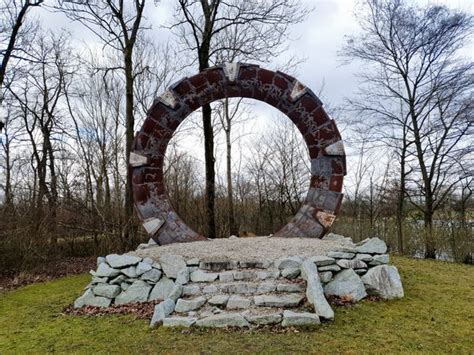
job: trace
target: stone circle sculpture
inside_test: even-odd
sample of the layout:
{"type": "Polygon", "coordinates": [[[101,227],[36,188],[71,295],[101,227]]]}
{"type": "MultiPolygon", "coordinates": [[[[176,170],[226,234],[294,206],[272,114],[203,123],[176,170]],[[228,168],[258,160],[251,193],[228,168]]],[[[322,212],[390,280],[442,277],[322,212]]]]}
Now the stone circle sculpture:
{"type": "Polygon", "coordinates": [[[177,242],[187,242],[207,239],[187,226],[174,210],[166,193],[163,172],[164,159],[168,143],[180,123],[192,112],[205,104],[227,97],[245,97],[262,101],[276,108],[288,116],[301,132],[308,148],[311,161],[311,177],[308,192],[303,204],[291,221],[276,233],[274,237],[306,237],[321,238],[332,224],[341,206],[343,179],[346,172],[345,154],[341,136],[334,121],[325,113],[322,103],[312,91],[294,78],[282,72],[274,72],[252,64],[236,63],[226,63],[205,70],[191,77],[185,78],[174,84],[160,97],[155,100],[140,130],[136,135],[130,156],[130,165],[135,207],[145,229],[156,242],[161,245],[177,242]]]}

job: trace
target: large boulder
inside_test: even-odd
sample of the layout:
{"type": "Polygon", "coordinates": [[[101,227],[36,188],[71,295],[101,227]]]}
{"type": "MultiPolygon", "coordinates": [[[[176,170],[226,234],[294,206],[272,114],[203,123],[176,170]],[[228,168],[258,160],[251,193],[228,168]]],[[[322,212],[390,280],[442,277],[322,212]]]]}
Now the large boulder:
{"type": "Polygon", "coordinates": [[[175,284],[172,280],[166,277],[162,277],[160,281],[154,286],[149,298],[150,302],[152,300],[166,300],[174,290],[175,284]]]}
{"type": "Polygon", "coordinates": [[[142,259],[142,258],[130,255],[125,254],[121,255],[115,254],[111,254],[106,256],[106,260],[109,265],[114,268],[123,268],[128,266],[132,266],[138,264],[142,259]]]}
{"type": "Polygon", "coordinates": [[[151,288],[152,287],[142,280],[137,280],[131,285],[127,289],[127,290],[118,295],[115,300],[115,304],[125,304],[139,302],[147,302],[148,298],[151,288]]]}
{"type": "Polygon", "coordinates": [[[165,275],[169,278],[176,279],[179,272],[187,267],[186,263],[183,257],[180,255],[165,254],[160,256],[160,263],[163,271],[165,275]]]}
{"type": "Polygon", "coordinates": [[[376,237],[374,238],[366,239],[357,245],[356,249],[358,253],[375,254],[385,254],[387,251],[387,247],[386,243],[382,240],[376,237]]]}
{"type": "Polygon", "coordinates": [[[111,303],[112,300],[108,298],[94,295],[93,291],[89,288],[83,295],[76,299],[74,303],[74,308],[80,308],[87,305],[91,306],[100,307],[109,307],[111,303]]]}
{"type": "Polygon", "coordinates": [[[346,297],[348,296],[355,301],[358,301],[367,296],[367,294],[363,283],[360,277],[355,273],[353,269],[345,269],[340,272],[335,276],[333,280],[328,283],[324,288],[324,292],[326,296],[331,296],[333,295],[341,297],[346,297]]]}
{"type": "Polygon", "coordinates": [[[306,296],[309,303],[313,305],[316,315],[323,318],[328,319],[334,319],[334,313],[332,309],[326,299],[324,293],[319,276],[317,268],[313,262],[307,259],[302,265],[301,269],[301,273],[303,277],[307,282],[306,292],[306,296]]]}
{"type": "Polygon", "coordinates": [[[110,285],[108,284],[102,283],[97,285],[92,288],[93,293],[97,296],[106,297],[112,299],[116,297],[121,291],[121,287],[118,285],[110,285]]]}
{"type": "Polygon", "coordinates": [[[380,265],[372,268],[362,277],[362,280],[368,293],[385,299],[401,298],[404,296],[404,292],[399,273],[396,267],[391,265],[380,265]]]}
{"type": "Polygon", "coordinates": [[[120,271],[115,269],[111,267],[106,263],[100,263],[98,267],[96,273],[95,271],[94,276],[101,277],[114,277],[120,274],[120,271]]]}
{"type": "Polygon", "coordinates": [[[150,327],[154,327],[162,324],[164,319],[167,317],[174,311],[175,307],[175,303],[172,299],[168,299],[155,306],[154,311],[151,322],[150,323],[150,327]]]}

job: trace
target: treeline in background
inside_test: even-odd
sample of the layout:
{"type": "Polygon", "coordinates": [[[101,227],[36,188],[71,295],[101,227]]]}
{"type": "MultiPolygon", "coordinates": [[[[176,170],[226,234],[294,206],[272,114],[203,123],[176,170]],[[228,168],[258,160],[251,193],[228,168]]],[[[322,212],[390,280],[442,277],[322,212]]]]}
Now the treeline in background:
{"type": "MultiPolygon", "coordinates": [[[[318,11],[291,0],[171,1],[176,11],[159,33],[168,33],[169,42],[157,40],[151,26],[162,4],[144,0],[124,1],[101,0],[90,2],[0,0],[1,101],[0,188],[0,266],[3,272],[16,272],[54,258],[97,255],[127,251],[150,238],[141,229],[133,210],[130,180],[126,168],[133,137],[154,100],[170,84],[184,76],[225,61],[251,62],[296,74],[302,59],[287,53],[290,29],[318,11]],[[47,30],[42,20],[47,12],[66,17],[95,40],[76,47],[66,29],[47,30]]],[[[473,17],[468,13],[436,5],[419,7],[402,0],[367,0],[355,9],[361,32],[346,38],[346,44],[339,50],[342,61],[362,63],[359,91],[340,106],[331,104],[326,110],[336,118],[346,145],[348,166],[342,211],[331,230],[357,240],[376,235],[386,240],[393,253],[472,263],[474,218],[473,185],[473,58],[466,54],[472,39],[473,17]]],[[[291,121],[275,112],[270,120],[252,113],[256,105],[249,100],[227,99],[203,107],[181,125],[168,146],[165,169],[166,185],[174,208],[193,229],[214,239],[233,235],[269,235],[285,225],[299,209],[309,185],[309,159],[303,139],[291,121]],[[253,124],[263,121],[265,128],[254,133],[253,124]]]]}

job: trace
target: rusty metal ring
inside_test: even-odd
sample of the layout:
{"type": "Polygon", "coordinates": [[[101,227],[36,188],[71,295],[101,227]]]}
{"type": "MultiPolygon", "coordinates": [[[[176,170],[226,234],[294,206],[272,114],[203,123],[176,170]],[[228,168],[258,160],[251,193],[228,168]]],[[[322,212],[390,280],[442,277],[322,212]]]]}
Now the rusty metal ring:
{"type": "Polygon", "coordinates": [[[177,127],[190,113],[207,103],[227,97],[246,97],[266,102],[287,115],[298,128],[305,140],[311,160],[311,177],[309,190],[303,204],[291,221],[276,233],[274,237],[314,237],[321,238],[332,224],[341,206],[343,178],[346,173],[345,153],[342,140],[335,123],[325,112],[320,101],[312,91],[294,78],[279,71],[275,72],[264,69],[256,65],[240,63],[226,63],[208,69],[194,76],[183,79],[171,86],[162,96],[155,100],[140,131],[136,134],[130,157],[130,164],[135,207],[145,229],[156,242],[161,245],[177,242],[186,242],[206,239],[187,226],[174,210],[166,193],[163,172],[164,158],[168,143],[177,127]]]}

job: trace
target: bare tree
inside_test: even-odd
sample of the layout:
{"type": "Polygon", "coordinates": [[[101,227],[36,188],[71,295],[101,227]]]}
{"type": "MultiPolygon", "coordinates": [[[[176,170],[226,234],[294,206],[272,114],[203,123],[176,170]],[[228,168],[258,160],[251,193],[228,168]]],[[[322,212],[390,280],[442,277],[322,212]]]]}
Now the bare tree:
{"type": "MultiPolygon", "coordinates": [[[[146,0],[135,0],[127,3],[121,0],[102,0],[91,2],[60,2],[58,6],[69,18],[80,22],[91,31],[108,46],[122,55],[122,63],[113,68],[106,68],[107,72],[113,70],[122,70],[125,78],[125,141],[125,156],[127,167],[129,162],[129,157],[134,136],[135,117],[134,112],[134,98],[135,74],[134,51],[140,34],[144,28],[142,24],[146,0]]],[[[130,170],[128,172],[125,193],[125,228],[123,232],[124,241],[130,244],[134,243],[135,228],[133,228],[133,201],[130,170]]]]}
{"type": "MultiPolygon", "coordinates": [[[[26,15],[29,9],[33,7],[40,6],[44,0],[3,0],[0,6],[0,13],[2,14],[0,18],[0,44],[6,43],[6,48],[0,48],[0,53],[2,57],[0,65],[0,107],[1,109],[4,99],[3,87],[5,84],[5,77],[8,64],[11,58],[16,58],[20,59],[29,57],[28,52],[25,48],[18,47],[17,44],[21,38],[25,36],[32,28],[25,28],[24,25],[26,19],[26,15]]],[[[0,116],[0,133],[5,125],[0,116]]]]}
{"type": "MultiPolygon", "coordinates": [[[[176,16],[177,22],[171,27],[177,31],[178,38],[182,40],[184,48],[197,53],[191,62],[198,62],[200,72],[222,59],[238,60],[242,58],[259,61],[263,58],[269,58],[275,56],[281,49],[281,44],[288,34],[287,30],[290,25],[302,21],[307,13],[307,9],[301,7],[297,1],[279,0],[264,1],[260,0],[235,0],[231,1],[213,0],[179,0],[176,16]]],[[[215,184],[214,131],[211,118],[212,112],[211,107],[208,103],[202,107],[202,115],[205,147],[207,218],[208,227],[207,236],[211,238],[216,238],[215,209],[215,184]]]]}
{"type": "MultiPolygon", "coordinates": [[[[435,248],[432,227],[434,214],[459,180],[459,174],[449,168],[454,159],[461,159],[466,156],[466,150],[462,148],[473,122],[466,116],[472,101],[468,99],[473,86],[473,63],[463,61],[459,53],[472,31],[472,17],[462,12],[451,10],[443,6],[429,5],[423,8],[412,6],[402,0],[367,0],[359,19],[362,30],[362,35],[350,37],[344,49],[344,56],[369,63],[369,70],[363,74],[365,85],[355,105],[370,118],[387,124],[383,137],[393,142],[394,136],[403,139],[400,152],[400,160],[411,167],[411,176],[407,183],[415,185],[420,193],[415,196],[408,196],[424,215],[425,235],[425,256],[435,257],[435,248]]],[[[402,169],[401,176],[407,177],[407,172],[402,169]]]]}

